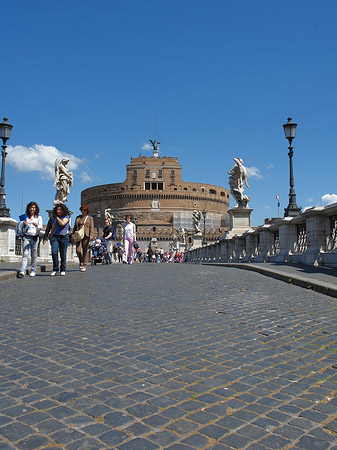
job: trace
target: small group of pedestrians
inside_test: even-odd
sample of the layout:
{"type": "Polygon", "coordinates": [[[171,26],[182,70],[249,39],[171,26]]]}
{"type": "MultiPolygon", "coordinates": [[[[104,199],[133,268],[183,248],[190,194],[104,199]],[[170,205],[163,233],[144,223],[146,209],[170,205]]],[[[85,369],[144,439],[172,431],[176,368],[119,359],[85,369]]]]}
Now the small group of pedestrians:
{"type": "MultiPolygon", "coordinates": [[[[66,259],[68,246],[71,239],[70,218],[69,210],[62,202],[54,206],[52,215],[47,224],[43,238],[43,245],[50,239],[53,267],[52,271],[50,274],[53,278],[58,272],[62,276],[66,276],[66,259]]],[[[22,278],[26,275],[29,255],[31,253],[31,266],[30,277],[36,276],[37,260],[37,251],[39,243],[39,234],[43,227],[42,218],[39,214],[39,207],[37,203],[32,201],[27,206],[25,216],[19,223],[17,231],[19,235],[23,240],[23,255],[20,269],[17,277],[22,278]]],[[[88,249],[90,241],[93,239],[93,232],[94,224],[93,219],[89,214],[89,207],[83,204],[80,208],[81,214],[76,217],[73,232],[81,231],[80,238],[76,242],[76,252],[79,259],[79,267],[82,272],[86,271],[88,249]]]]}
{"type": "MultiPolygon", "coordinates": [[[[66,276],[66,265],[67,249],[70,242],[76,243],[76,253],[79,260],[79,270],[85,273],[87,266],[89,246],[93,247],[97,240],[93,242],[94,228],[93,217],[89,215],[90,211],[88,205],[84,204],[80,207],[81,214],[76,217],[72,233],[70,223],[70,214],[68,209],[62,202],[54,206],[53,213],[48,222],[43,237],[43,245],[50,239],[53,268],[50,276],[55,277],[58,273],[62,276],[66,276]]],[[[116,261],[131,265],[135,262],[183,262],[183,254],[166,252],[162,249],[154,251],[150,246],[146,252],[141,251],[136,239],[136,226],[131,220],[131,216],[127,214],[123,236],[123,247],[114,242],[116,238],[116,232],[109,219],[105,219],[102,240],[106,246],[105,261],[108,265],[116,261]]],[[[22,278],[26,275],[29,255],[31,253],[31,264],[30,277],[35,277],[37,268],[37,254],[39,242],[39,234],[43,227],[39,206],[33,201],[27,204],[26,213],[21,218],[17,231],[18,235],[23,239],[23,255],[18,277],[22,278]]]]}

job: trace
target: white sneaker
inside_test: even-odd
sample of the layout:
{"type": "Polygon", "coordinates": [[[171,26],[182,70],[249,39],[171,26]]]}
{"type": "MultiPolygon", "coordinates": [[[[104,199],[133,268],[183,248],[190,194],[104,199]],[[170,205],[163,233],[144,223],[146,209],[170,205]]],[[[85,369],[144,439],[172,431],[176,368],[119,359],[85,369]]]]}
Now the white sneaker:
{"type": "Polygon", "coordinates": [[[87,271],[86,270],[86,267],[82,266],[81,268],[80,266],[80,271],[83,272],[87,271]]]}
{"type": "Polygon", "coordinates": [[[19,277],[17,278],[23,278],[25,276],[24,272],[20,271],[17,276],[19,277]]]}
{"type": "Polygon", "coordinates": [[[30,273],[30,277],[35,277],[36,276],[36,272],[35,271],[31,271],[30,273]]]}
{"type": "Polygon", "coordinates": [[[60,274],[61,276],[65,276],[66,272],[65,274],[65,271],[61,271],[60,274]]]}
{"type": "Polygon", "coordinates": [[[56,271],[52,271],[50,275],[50,276],[54,277],[55,276],[57,272],[56,271]]]}

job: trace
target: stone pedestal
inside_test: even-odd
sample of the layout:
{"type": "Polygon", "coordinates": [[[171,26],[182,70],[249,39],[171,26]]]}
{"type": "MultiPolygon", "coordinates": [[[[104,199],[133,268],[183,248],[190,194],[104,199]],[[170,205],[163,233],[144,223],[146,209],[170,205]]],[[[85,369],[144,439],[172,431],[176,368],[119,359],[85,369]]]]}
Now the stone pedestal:
{"type": "Polygon", "coordinates": [[[193,235],[192,249],[193,248],[197,248],[202,246],[202,234],[197,234],[193,235]]]}
{"type": "Polygon", "coordinates": [[[252,230],[251,225],[251,213],[254,209],[246,208],[235,207],[228,211],[229,216],[230,230],[220,239],[229,239],[235,235],[240,235],[247,231],[252,230]]]}
{"type": "Polygon", "coordinates": [[[14,219],[7,217],[0,217],[0,257],[3,261],[10,262],[15,262],[20,261],[21,257],[15,254],[16,234],[16,226],[18,222],[14,219]]]}
{"type": "Polygon", "coordinates": [[[180,243],[179,248],[180,252],[184,253],[186,250],[186,243],[180,243]]]}

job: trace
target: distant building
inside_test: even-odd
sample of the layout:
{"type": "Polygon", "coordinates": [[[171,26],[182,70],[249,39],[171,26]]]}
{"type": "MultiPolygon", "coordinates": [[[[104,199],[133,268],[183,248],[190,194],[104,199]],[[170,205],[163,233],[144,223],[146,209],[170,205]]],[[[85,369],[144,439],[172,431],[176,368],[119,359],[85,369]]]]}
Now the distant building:
{"type": "MultiPolygon", "coordinates": [[[[81,194],[81,202],[89,205],[91,214],[94,218],[96,228],[98,224],[97,210],[101,212],[100,226],[103,227],[104,212],[109,207],[116,220],[116,224],[123,223],[126,214],[130,214],[137,227],[137,240],[144,250],[151,242],[167,250],[177,236],[179,227],[186,229],[187,245],[192,244],[194,231],[193,216],[193,210],[207,210],[206,223],[206,238],[208,242],[214,242],[228,230],[228,223],[229,191],[222,187],[203,183],[189,182],[183,182],[181,175],[181,166],[176,157],[158,157],[155,150],[153,156],[146,156],[132,157],[130,164],[126,166],[126,180],[120,183],[115,183],[96,186],[86,189],[81,194]]],[[[200,226],[204,230],[203,217],[200,226]]]]}

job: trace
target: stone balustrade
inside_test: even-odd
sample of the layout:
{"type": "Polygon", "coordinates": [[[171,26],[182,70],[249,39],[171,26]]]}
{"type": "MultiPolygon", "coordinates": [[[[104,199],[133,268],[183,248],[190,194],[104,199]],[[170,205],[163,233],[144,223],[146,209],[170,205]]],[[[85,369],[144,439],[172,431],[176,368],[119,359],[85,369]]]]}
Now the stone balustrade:
{"type": "Polygon", "coordinates": [[[317,266],[318,265],[337,267],[337,203],[324,207],[315,207],[309,208],[296,217],[288,217],[281,219],[266,219],[265,224],[240,234],[233,235],[228,239],[225,234],[218,242],[186,252],[186,262],[208,262],[294,262],[317,266]]]}

